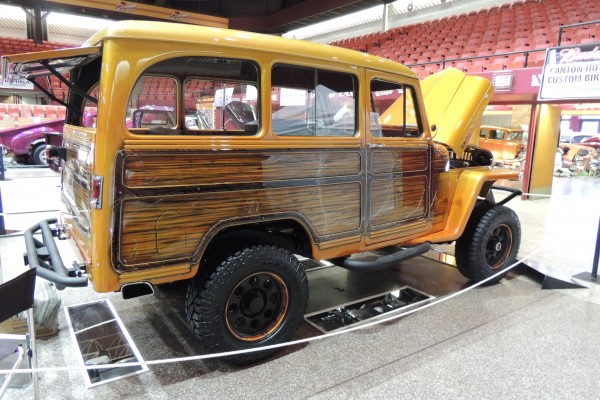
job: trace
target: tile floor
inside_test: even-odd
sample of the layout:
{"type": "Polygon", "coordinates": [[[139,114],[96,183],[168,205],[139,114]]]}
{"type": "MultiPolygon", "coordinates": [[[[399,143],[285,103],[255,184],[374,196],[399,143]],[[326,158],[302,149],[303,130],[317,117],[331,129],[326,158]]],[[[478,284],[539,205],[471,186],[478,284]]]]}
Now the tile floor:
{"type": "MultiPolygon", "coordinates": [[[[233,368],[213,360],[154,365],[146,373],[89,389],[85,388],[82,371],[44,372],[39,376],[43,399],[96,399],[100,398],[147,399],[230,398],[261,399],[268,398],[363,399],[378,398],[469,399],[496,398],[591,399],[600,397],[600,290],[596,284],[580,281],[588,289],[542,290],[534,274],[517,270],[498,284],[479,288],[403,318],[362,330],[289,348],[267,361],[245,368],[233,368]]],[[[591,270],[594,247],[600,213],[600,178],[555,178],[552,197],[523,201],[517,199],[508,203],[520,216],[523,231],[520,258],[536,251],[531,257],[532,262],[565,277],[591,270]]],[[[155,295],[125,301],[117,294],[97,294],[91,288],[60,291],[63,306],[104,298],[110,299],[145,360],[156,360],[200,354],[200,347],[184,325],[181,285],[158,290],[155,295]]],[[[0,183],[6,230],[17,233],[0,239],[1,277],[6,281],[22,272],[23,239],[18,233],[41,219],[54,215],[58,205],[59,177],[44,168],[18,169],[8,168],[6,181],[0,183]]],[[[455,291],[467,285],[454,268],[432,265],[419,279],[419,268],[403,265],[388,272],[384,279],[403,281],[434,291],[438,297],[446,294],[439,282],[451,282],[455,291]]],[[[62,309],[58,319],[58,335],[38,341],[39,367],[77,366],[74,347],[62,309]]],[[[349,275],[340,282],[341,286],[377,278],[343,271],[349,275]]],[[[30,387],[7,391],[6,399],[32,398],[30,387]]],[[[306,324],[298,331],[297,338],[320,335],[315,329],[306,324]]],[[[309,279],[315,290],[320,283],[316,275],[309,279]]]]}

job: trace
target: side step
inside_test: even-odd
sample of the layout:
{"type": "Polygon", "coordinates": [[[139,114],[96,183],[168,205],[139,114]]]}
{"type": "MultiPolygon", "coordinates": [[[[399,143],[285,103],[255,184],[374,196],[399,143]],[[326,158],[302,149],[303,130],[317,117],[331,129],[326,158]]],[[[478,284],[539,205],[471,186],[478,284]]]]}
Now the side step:
{"type": "Polygon", "coordinates": [[[407,248],[403,248],[396,252],[381,256],[369,252],[362,254],[354,255],[350,258],[345,259],[343,263],[343,267],[350,270],[372,272],[390,268],[402,261],[418,256],[430,250],[431,246],[430,242],[426,242],[416,246],[407,248]]]}

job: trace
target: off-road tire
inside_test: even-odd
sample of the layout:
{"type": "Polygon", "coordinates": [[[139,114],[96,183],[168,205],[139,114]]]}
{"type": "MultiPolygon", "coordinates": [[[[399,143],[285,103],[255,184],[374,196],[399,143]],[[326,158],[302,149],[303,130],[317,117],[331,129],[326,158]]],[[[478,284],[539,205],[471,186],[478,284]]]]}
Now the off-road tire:
{"type": "MultiPolygon", "coordinates": [[[[474,282],[478,282],[488,278],[507,268],[515,262],[519,247],[521,236],[521,230],[519,221],[515,212],[508,207],[484,203],[480,203],[474,209],[463,235],[456,241],[455,254],[457,266],[462,275],[474,282]]],[[[493,283],[500,281],[507,273],[503,273],[488,282],[493,283]]]]}
{"type": "MultiPolygon", "coordinates": [[[[304,269],[295,256],[285,249],[271,245],[254,245],[243,249],[227,257],[215,267],[212,274],[192,280],[187,289],[185,304],[186,316],[189,328],[200,341],[207,353],[215,353],[254,348],[290,341],[303,319],[308,299],[308,282],[304,269]]],[[[235,365],[243,365],[259,361],[268,357],[281,349],[264,350],[221,358],[225,362],[235,365]]]]}

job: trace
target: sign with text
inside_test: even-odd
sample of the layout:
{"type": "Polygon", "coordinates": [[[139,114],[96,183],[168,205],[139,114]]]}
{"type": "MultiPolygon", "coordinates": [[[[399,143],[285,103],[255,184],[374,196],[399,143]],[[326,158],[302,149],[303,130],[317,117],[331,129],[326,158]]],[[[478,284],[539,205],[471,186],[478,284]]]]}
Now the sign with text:
{"type": "Polygon", "coordinates": [[[25,79],[20,79],[22,78],[10,80],[8,79],[4,79],[0,77],[0,89],[15,89],[30,90],[34,90],[34,88],[33,84],[29,81],[25,79]]]}
{"type": "Polygon", "coordinates": [[[508,92],[512,90],[513,84],[513,71],[502,71],[498,72],[493,72],[491,81],[494,88],[495,92],[508,92]]]}
{"type": "Polygon", "coordinates": [[[552,48],[547,50],[541,85],[538,97],[539,100],[586,99],[600,99],[600,45],[580,45],[567,47],[552,48]]]}

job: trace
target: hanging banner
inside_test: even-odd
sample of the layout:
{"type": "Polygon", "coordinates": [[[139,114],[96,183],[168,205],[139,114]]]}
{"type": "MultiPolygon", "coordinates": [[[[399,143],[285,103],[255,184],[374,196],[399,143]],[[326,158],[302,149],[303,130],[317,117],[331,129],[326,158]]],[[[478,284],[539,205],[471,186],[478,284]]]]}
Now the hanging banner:
{"type": "Polygon", "coordinates": [[[551,48],[547,50],[542,79],[538,100],[586,99],[600,99],[600,45],[578,45],[574,46],[551,48]]]}

